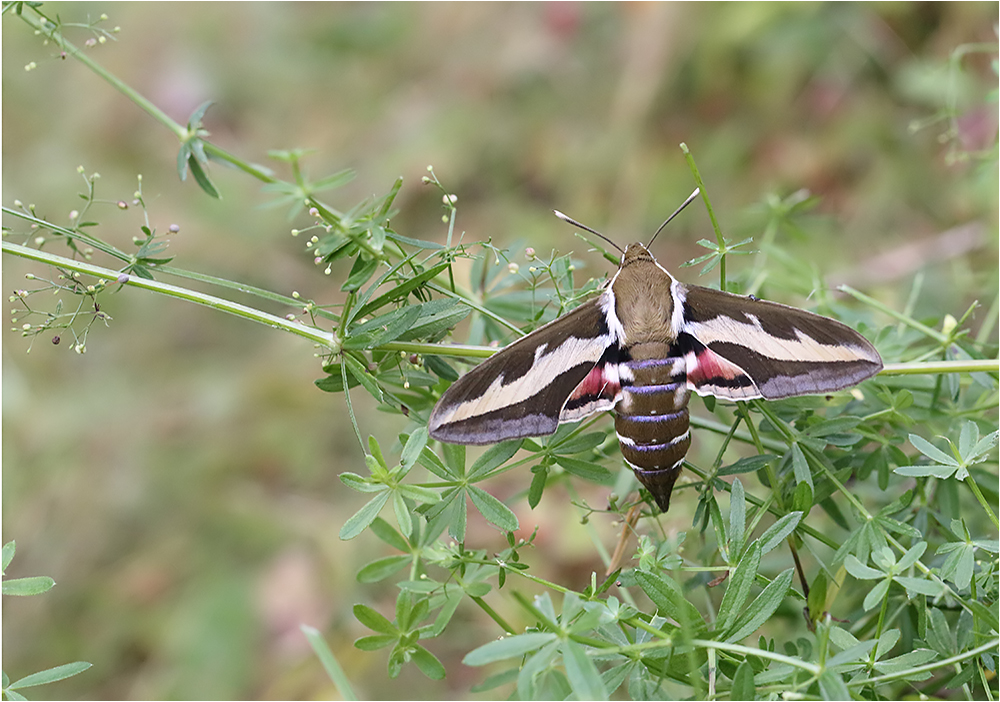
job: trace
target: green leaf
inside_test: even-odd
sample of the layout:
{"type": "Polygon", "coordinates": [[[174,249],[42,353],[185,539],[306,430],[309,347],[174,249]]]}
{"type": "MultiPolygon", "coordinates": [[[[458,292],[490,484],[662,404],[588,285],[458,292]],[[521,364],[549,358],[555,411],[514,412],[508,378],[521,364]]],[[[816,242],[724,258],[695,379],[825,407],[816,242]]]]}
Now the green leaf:
{"type": "Polygon", "coordinates": [[[439,477],[445,480],[451,480],[456,477],[433,451],[431,448],[425,446],[420,455],[418,460],[420,464],[439,477]]]}
{"type": "Polygon", "coordinates": [[[793,569],[787,569],[780,574],[772,581],[738,618],[733,626],[733,630],[725,639],[730,642],[737,642],[750,635],[766,622],[781,604],[785,597],[793,576],[793,569]]]}
{"type": "Polygon", "coordinates": [[[452,298],[445,298],[432,301],[419,305],[420,317],[410,328],[399,335],[398,340],[403,341],[432,338],[452,328],[459,322],[470,314],[471,310],[468,306],[452,298]]]}
{"type": "Polygon", "coordinates": [[[953,466],[938,464],[931,464],[927,465],[921,465],[901,466],[894,469],[894,473],[908,477],[935,477],[941,479],[946,479],[955,474],[958,469],[953,466]]]}
{"type": "Polygon", "coordinates": [[[998,621],[997,606],[996,600],[988,607],[978,600],[973,599],[964,600],[968,607],[975,615],[983,620],[990,627],[995,630],[1000,628],[1000,621],[998,621]]]}
{"type": "Polygon", "coordinates": [[[339,479],[349,488],[362,493],[371,493],[380,492],[388,489],[383,483],[373,482],[354,473],[346,472],[340,474],[339,479]]]}
{"type": "Polygon", "coordinates": [[[387,544],[400,551],[408,551],[411,545],[395,530],[384,519],[378,518],[372,522],[370,527],[373,533],[379,538],[387,544]]]}
{"type": "Polygon", "coordinates": [[[987,453],[997,444],[1000,437],[1000,431],[994,431],[977,442],[974,447],[967,452],[962,454],[966,462],[970,464],[980,462],[987,453]]]}
{"type": "MultiPolygon", "coordinates": [[[[315,380],[314,383],[319,389],[325,392],[329,392],[338,393],[344,391],[343,377],[341,371],[341,364],[337,363],[324,367],[324,371],[330,373],[326,377],[315,380]]],[[[348,387],[355,387],[360,384],[358,380],[351,375],[348,376],[348,387]]]]}
{"type": "Polygon", "coordinates": [[[920,541],[915,544],[902,555],[897,564],[898,571],[906,570],[916,563],[926,550],[928,542],[920,541]]]}
{"type": "Polygon", "coordinates": [[[704,629],[704,622],[698,609],[685,599],[682,591],[677,583],[670,578],[645,570],[637,569],[633,571],[638,584],[655,605],[662,616],[670,617],[681,624],[691,626],[695,631],[704,629]]]}
{"type": "Polygon", "coordinates": [[[754,683],[754,675],[753,668],[748,661],[744,660],[737,668],[732,680],[732,688],[730,694],[730,700],[748,701],[752,701],[756,699],[754,683]]]}
{"type": "Polygon", "coordinates": [[[596,666],[591,658],[587,654],[585,648],[571,639],[567,639],[562,646],[564,663],[568,681],[577,698],[581,700],[608,700],[608,695],[596,666]]]}
{"type": "Polygon", "coordinates": [[[445,668],[437,658],[426,649],[420,646],[416,646],[411,652],[411,656],[413,661],[421,672],[427,677],[434,680],[440,680],[444,678],[446,673],[445,668]]]}
{"type": "Polygon", "coordinates": [[[483,516],[491,523],[505,531],[516,531],[519,527],[516,515],[498,499],[475,485],[470,485],[467,489],[472,502],[483,516]]]}
{"type": "Polygon", "coordinates": [[[319,659],[331,681],[335,686],[341,699],[351,701],[357,699],[349,680],[341,666],[318,630],[310,626],[304,624],[299,626],[309,642],[314,652],[319,659]]]}
{"type": "Polygon", "coordinates": [[[851,700],[852,698],[848,688],[839,674],[827,669],[820,674],[818,682],[823,700],[851,700]]]}
{"type": "MultiPolygon", "coordinates": [[[[974,571],[974,549],[973,545],[959,543],[955,549],[950,553],[941,567],[940,576],[944,579],[951,579],[960,590],[969,587],[974,571]]],[[[941,548],[937,551],[941,554],[941,548]]]]}
{"type": "Polygon", "coordinates": [[[883,579],[873,586],[866,596],[863,602],[863,607],[866,612],[878,606],[887,593],[891,582],[889,579],[883,579]]]}
{"type": "Polygon", "coordinates": [[[979,429],[975,422],[970,420],[963,425],[961,430],[959,442],[959,454],[964,457],[968,457],[972,452],[973,448],[979,441],[979,429]]]}
{"type": "Polygon", "coordinates": [[[313,193],[341,187],[354,179],[357,173],[352,169],[345,169],[322,178],[312,183],[311,190],[313,193]]]}
{"type": "Polygon", "coordinates": [[[383,402],[383,394],[381,389],[372,375],[367,372],[367,368],[351,355],[347,354],[343,356],[346,368],[350,375],[356,380],[379,402],[383,402]]]}
{"type": "Polygon", "coordinates": [[[28,675],[12,683],[8,687],[9,690],[20,689],[55,682],[78,674],[90,668],[92,664],[87,662],[80,661],[62,665],[28,675]]]}
{"type": "Polygon", "coordinates": [[[356,604],[353,608],[353,612],[357,620],[365,626],[372,630],[383,634],[395,636],[399,633],[397,627],[384,616],[372,608],[361,604],[356,604]]]}
{"type": "Polygon", "coordinates": [[[392,301],[408,296],[410,292],[432,279],[442,272],[448,267],[449,263],[445,262],[434,266],[394,287],[385,293],[366,304],[354,313],[354,318],[362,317],[392,301]]]}
{"type": "Polygon", "coordinates": [[[379,260],[375,258],[366,259],[360,255],[355,261],[348,277],[342,285],[340,290],[345,292],[356,291],[366,283],[375,272],[378,266],[379,260]]]}
{"type": "Polygon", "coordinates": [[[187,158],[187,163],[196,182],[206,194],[216,199],[221,199],[221,195],[208,176],[206,172],[193,153],[187,158]]]}
{"type": "Polygon", "coordinates": [[[943,588],[941,584],[927,579],[903,576],[897,576],[893,579],[905,588],[910,595],[919,594],[930,596],[937,596],[943,592],[943,588]]]}
{"type": "Polygon", "coordinates": [[[437,489],[431,488],[426,488],[418,485],[402,484],[397,489],[402,496],[413,500],[421,504],[435,504],[441,500],[441,496],[437,489]]]}
{"type": "Polygon", "coordinates": [[[759,542],[753,542],[731,575],[720,607],[717,619],[717,631],[724,632],[734,625],[746,602],[756,577],[760,562],[761,552],[759,542]]]}
{"type": "Polygon", "coordinates": [[[425,368],[442,379],[453,382],[458,379],[459,375],[457,371],[453,368],[441,358],[435,355],[426,355],[423,357],[425,368]]]}
{"type": "Polygon", "coordinates": [[[875,648],[878,642],[874,640],[867,640],[856,644],[848,648],[827,660],[826,665],[827,668],[834,668],[839,666],[862,661],[868,655],[872,648],[875,648]]]}
{"type": "Polygon", "coordinates": [[[812,487],[807,483],[803,482],[798,484],[793,492],[792,503],[792,509],[807,515],[812,508],[814,496],[812,487]]]}
{"type": "Polygon", "coordinates": [[[953,456],[949,456],[925,439],[915,434],[909,434],[909,441],[918,451],[935,462],[945,465],[958,467],[959,463],[953,456]]]}
{"type": "Polygon", "coordinates": [[[811,489],[815,490],[811,472],[804,454],[798,443],[796,442],[792,444],[790,452],[791,460],[793,471],[797,484],[807,484],[811,489]]]}
{"type": "Polygon", "coordinates": [[[399,636],[380,634],[378,635],[365,636],[355,640],[354,645],[357,649],[365,651],[374,651],[395,644],[399,636]]]}
{"type": "Polygon", "coordinates": [[[2,595],[25,596],[41,594],[48,591],[55,585],[55,581],[51,577],[45,576],[35,576],[9,580],[2,582],[2,595]]]}
{"type": "Polygon", "coordinates": [[[762,454],[741,458],[734,463],[720,468],[717,472],[717,476],[723,476],[753,472],[765,467],[770,461],[774,460],[777,456],[770,454],[762,454]]]}
{"type": "Polygon", "coordinates": [[[846,557],[844,563],[846,570],[854,577],[858,579],[876,579],[885,577],[885,572],[874,569],[862,563],[852,554],[846,557]]]}
{"type": "Polygon", "coordinates": [[[421,455],[428,441],[429,437],[427,428],[422,426],[417,429],[408,437],[401,453],[400,464],[407,469],[411,468],[421,455]]]}
{"type": "MultiPolygon", "coordinates": [[[[904,653],[896,657],[876,662],[875,667],[880,674],[892,674],[927,664],[938,657],[937,652],[924,648],[919,648],[904,653]]],[[[930,678],[932,674],[929,670],[904,676],[900,679],[909,680],[922,680],[930,678]]]]}
{"type": "Polygon", "coordinates": [[[802,512],[797,511],[788,513],[782,517],[764,532],[758,540],[761,545],[761,551],[762,555],[766,554],[771,550],[782,543],[786,537],[792,533],[798,525],[802,517],[802,512]]]}
{"type": "Polygon", "coordinates": [[[347,520],[341,529],[338,537],[343,540],[349,540],[354,538],[364,531],[378,515],[388,499],[390,492],[387,490],[377,495],[347,520]]]}
{"type": "Polygon", "coordinates": [[[395,555],[378,559],[367,564],[359,571],[356,577],[357,581],[361,583],[370,583],[380,581],[399,571],[412,561],[412,557],[405,555],[395,555]]]}
{"type": "Polygon", "coordinates": [[[730,513],[728,542],[730,553],[730,558],[739,553],[742,547],[745,529],[746,507],[745,492],[740,480],[736,478],[732,482],[730,498],[730,513]]]}
{"type": "Polygon", "coordinates": [[[547,481],[548,471],[548,465],[540,464],[532,468],[532,472],[533,476],[528,491],[528,503],[532,510],[539,504],[545,486],[547,481]]]}
{"type": "Polygon", "coordinates": [[[571,458],[567,456],[556,455],[554,459],[557,464],[564,468],[567,472],[583,479],[601,484],[605,483],[613,477],[611,472],[606,468],[598,464],[592,462],[571,458]]]}
{"type": "Polygon", "coordinates": [[[469,480],[479,478],[488,472],[500,466],[516,454],[522,443],[521,439],[507,441],[493,445],[488,449],[473,463],[468,472],[469,480]]]}
{"type": "Polygon", "coordinates": [[[16,546],[13,540],[4,544],[2,551],[2,565],[0,565],[0,571],[5,572],[15,554],[16,546]]]}
{"type": "Polygon", "coordinates": [[[402,334],[411,327],[420,315],[420,309],[415,306],[406,306],[398,309],[357,326],[352,329],[342,347],[349,350],[373,348],[394,341],[402,334]]]}
{"type": "Polygon", "coordinates": [[[387,231],[387,238],[397,242],[422,249],[439,250],[445,248],[442,244],[404,236],[392,231],[387,231]]]}
{"type": "Polygon", "coordinates": [[[824,569],[820,569],[808,589],[807,604],[810,615],[814,622],[821,617],[826,607],[826,602],[828,587],[828,577],[824,569]]]}
{"type": "Polygon", "coordinates": [[[442,443],[441,448],[445,464],[448,468],[451,475],[455,477],[460,477],[465,475],[466,451],[466,447],[462,445],[442,443]]]}
{"type": "MultiPolygon", "coordinates": [[[[570,438],[558,440],[550,443],[553,453],[557,455],[567,455],[580,453],[594,449],[605,441],[606,435],[600,432],[590,432],[588,433],[574,436],[570,438]]],[[[573,427],[573,424],[562,425],[569,429],[573,427]]]]}
{"type": "Polygon", "coordinates": [[[397,491],[393,491],[392,495],[394,512],[396,516],[397,525],[401,533],[406,537],[410,537],[413,532],[413,527],[412,518],[408,507],[401,493],[397,491]]]}
{"type": "Polygon", "coordinates": [[[189,130],[196,130],[202,127],[203,118],[207,111],[215,102],[210,100],[202,103],[193,111],[187,121],[187,126],[189,130]]]}
{"type": "Polygon", "coordinates": [[[480,666],[502,660],[513,658],[518,658],[556,639],[556,635],[552,633],[531,632],[508,637],[490,642],[471,651],[463,658],[463,664],[471,666],[480,666]]]}

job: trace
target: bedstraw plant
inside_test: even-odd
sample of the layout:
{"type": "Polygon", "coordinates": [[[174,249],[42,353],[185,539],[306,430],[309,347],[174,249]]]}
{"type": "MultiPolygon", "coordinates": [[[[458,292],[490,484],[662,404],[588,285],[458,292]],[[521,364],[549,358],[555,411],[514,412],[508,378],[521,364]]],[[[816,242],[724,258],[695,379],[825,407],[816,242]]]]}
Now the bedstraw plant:
{"type": "MultiPolygon", "coordinates": [[[[178,229],[154,224],[140,178],[131,196],[103,200],[98,174],[81,169],[81,205],[66,224],[58,224],[8,182],[7,194],[22,198],[4,206],[3,255],[34,261],[38,268],[10,292],[14,330],[35,354],[41,339],[84,353],[113,321],[105,310],[107,297],[140,289],[226,313],[304,338],[316,348],[323,367],[315,386],[330,394],[330,412],[347,415],[360,447],[355,467],[340,475],[344,487],[365,494],[365,505],[344,520],[339,537],[385,544],[393,553],[370,560],[357,574],[358,583],[393,583],[398,590],[394,611],[382,611],[360,598],[352,612],[366,632],[354,646],[385,660],[390,678],[411,665],[433,680],[453,673],[432,651],[435,640],[480,611],[483,623],[462,662],[484,670],[472,692],[519,699],[684,697],[704,699],[887,699],[918,694],[934,698],[997,699],[997,366],[995,332],[989,321],[973,334],[969,310],[940,310],[935,319],[917,319],[849,287],[834,296],[817,279],[818,266],[790,257],[781,244],[788,231],[809,234],[814,197],[761,193],[762,229],[735,244],[715,225],[715,238],[699,242],[708,252],[672,272],[681,279],[776,299],[814,293],[809,308],[856,327],[877,345],[887,365],[878,377],[848,392],[770,402],[692,401],[692,428],[705,449],[689,459],[674,499],[698,505],[683,532],[673,529],[623,465],[610,422],[597,416],[545,436],[475,449],[432,442],[425,424],[437,397],[473,362],[594,295],[604,280],[580,274],[585,264],[617,260],[596,241],[577,240],[573,253],[499,245],[461,230],[460,199],[430,167],[422,183],[390,182],[379,197],[335,206],[327,194],[352,178],[349,170],[310,180],[301,150],[271,151],[272,167],[254,165],[212,141],[208,103],[180,125],[66,38],[70,26],[31,3],[4,3],[4,22],[21,22],[68,58],[82,63],[178,139],[177,174],[192,181],[191,197],[220,198],[213,170],[222,163],[261,183],[271,206],[287,208],[303,250],[321,273],[350,260],[338,305],[321,305],[305,296],[271,291],[178,266],[169,246],[178,229]],[[622,548],[612,555],[592,530],[595,571],[582,589],[537,575],[538,533],[525,532],[519,516],[567,492],[581,520],[618,523],[622,548]],[[394,199],[406,187],[436,188],[442,204],[442,228],[428,236],[394,229],[394,199]],[[108,207],[142,212],[143,224],[131,243],[115,243],[101,231],[108,207]],[[516,469],[524,489],[505,500],[494,495],[498,476],[516,469]],[[354,408],[365,394],[394,420],[370,424],[354,408]],[[496,528],[487,544],[467,542],[470,520],[481,518],[496,528]]],[[[357,684],[315,628],[304,632],[345,700],[357,684]]],[[[712,179],[706,184],[683,144],[683,155],[711,213],[712,179]]],[[[98,40],[114,35],[98,22],[80,29],[98,40]]],[[[996,290],[981,301],[996,318],[996,290]]]]}

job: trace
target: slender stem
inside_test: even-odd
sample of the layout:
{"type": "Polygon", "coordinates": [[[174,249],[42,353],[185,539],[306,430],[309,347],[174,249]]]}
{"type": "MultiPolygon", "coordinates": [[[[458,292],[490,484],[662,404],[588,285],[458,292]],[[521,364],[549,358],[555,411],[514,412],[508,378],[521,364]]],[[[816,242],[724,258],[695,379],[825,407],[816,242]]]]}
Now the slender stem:
{"type": "MultiPolygon", "coordinates": [[[[334,334],[279,317],[232,301],[166,283],[131,275],[124,281],[124,285],[152,291],[225,312],[306,338],[334,352],[340,349],[340,341],[334,334]]],[[[0,250],[6,253],[113,282],[119,279],[119,272],[91,264],[70,259],[9,242],[0,242],[0,250]]]]}
{"type": "MultiPolygon", "coordinates": [[[[688,147],[685,143],[681,143],[680,146],[694,178],[711,221],[718,245],[721,250],[725,249],[726,243],[721,231],[721,228],[716,217],[699,171],[692,155],[688,147]]],[[[726,258],[724,254],[720,258],[720,289],[726,291],[726,258]]]]}
{"type": "Polygon", "coordinates": [[[506,632],[509,634],[514,635],[516,632],[512,626],[508,623],[487,603],[480,597],[470,596],[474,603],[478,606],[506,632]]]}
{"type": "Polygon", "coordinates": [[[933,361],[910,363],[885,364],[884,368],[880,371],[879,376],[907,375],[918,374],[963,373],[986,372],[1000,372],[1000,359],[964,359],[966,360],[933,361]]]}
{"type": "Polygon", "coordinates": [[[67,54],[71,55],[150,115],[155,120],[173,132],[178,139],[184,140],[188,135],[187,129],[176,122],[149,100],[101,66],[88,55],[66,39],[59,30],[59,25],[36,10],[43,19],[37,21],[25,12],[18,14],[26,23],[58,44],[67,54]]]}
{"type": "Polygon", "coordinates": [[[922,665],[911,667],[907,666],[903,669],[884,675],[872,678],[858,678],[845,682],[850,687],[855,687],[876,685],[901,678],[907,678],[925,672],[932,672],[938,669],[975,658],[984,653],[995,653],[1000,642],[998,638],[994,639],[976,648],[968,650],[954,656],[922,665]]]}
{"type": "Polygon", "coordinates": [[[996,515],[982,493],[977,484],[974,477],[970,473],[964,481],[980,503],[988,515],[993,524],[995,529],[1000,529],[1000,524],[996,515]]]}
{"type": "Polygon", "coordinates": [[[842,285],[837,288],[844,292],[906,325],[936,340],[942,344],[947,344],[950,340],[949,336],[941,332],[926,326],[870,297],[862,293],[847,285],[842,285]]]}

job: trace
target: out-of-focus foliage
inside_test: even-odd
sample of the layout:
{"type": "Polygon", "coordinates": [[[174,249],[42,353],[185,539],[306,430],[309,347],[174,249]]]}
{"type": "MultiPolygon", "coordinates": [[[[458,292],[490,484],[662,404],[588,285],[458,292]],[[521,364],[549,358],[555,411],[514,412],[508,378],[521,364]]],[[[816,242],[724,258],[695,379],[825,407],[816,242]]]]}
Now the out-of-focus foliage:
{"type": "MultiPolygon", "coordinates": [[[[68,24],[110,15],[103,28],[122,27],[84,51],[183,125],[207,99],[215,104],[201,119],[210,141],[293,180],[290,164],[303,163],[298,185],[344,207],[387,193],[401,174],[391,232],[445,243],[440,190],[420,184],[429,163],[458,199],[453,241],[493,240],[526,273],[524,247],[575,254],[554,265],[554,278],[581,286],[607,272],[608,264],[548,213],[554,206],[624,242],[647,237],[693,186],[678,143],[691,146],[728,239],[751,237],[762,255],[729,258],[730,276],[742,289],[804,305],[808,294],[850,316],[831,288],[845,282],[932,328],[952,328],[975,299],[982,305],[961,323],[985,355],[996,355],[997,243],[995,3],[895,4],[137,4],[56,4],[42,8],[68,24]]],[[[79,658],[94,662],[87,674],[31,691],[40,697],[157,698],[308,697],[334,694],[298,625],[319,627],[361,697],[462,698],[487,677],[482,665],[546,647],[552,635],[479,649],[501,633],[492,618],[465,604],[454,611],[445,637],[435,638],[391,679],[385,674],[386,656],[352,646],[373,624],[398,643],[416,623],[389,575],[409,545],[380,521],[354,540],[340,540],[373,522],[348,521],[370,498],[345,489],[338,475],[369,472],[340,395],[316,392],[317,362],[304,341],[163,298],[132,291],[101,296],[101,311],[114,321],[91,330],[85,355],[37,337],[32,347],[15,332],[4,336],[3,530],[22,547],[10,575],[45,572],[61,584],[45,597],[4,602],[4,669],[14,678],[79,658]]],[[[82,206],[79,166],[99,174],[94,211],[104,237],[125,249],[134,236],[157,258],[153,231],[169,232],[173,264],[332,305],[379,273],[343,256],[315,266],[288,230],[313,223],[282,188],[263,189],[244,174],[209,161],[207,174],[222,199],[204,197],[200,172],[177,179],[177,140],[77,61],[62,57],[8,11],[3,18],[4,206],[17,198],[50,221],[67,224],[82,206]],[[148,217],[130,207],[138,173],[148,217]]],[[[572,455],[552,459],[563,477],[541,491],[538,471],[514,470],[476,484],[511,507],[471,493],[464,552],[434,553],[443,563],[503,552],[536,576],[582,593],[621,529],[609,516],[581,512],[569,497],[603,508],[612,486],[582,481],[572,455]],[[492,524],[506,525],[513,516],[531,547],[509,542],[492,524]]],[[[668,516],[640,523],[639,575],[626,582],[665,610],[673,601],[662,567],[719,564],[717,548],[735,537],[746,554],[731,578],[749,584],[757,570],[780,583],[791,564],[787,549],[754,546],[736,515],[719,513],[705,536],[692,526],[700,502],[691,488],[679,490],[668,516]]],[[[910,528],[939,527],[952,535],[934,564],[958,587],[969,586],[985,527],[938,519],[972,503],[967,493],[948,486],[910,528]]],[[[979,442],[966,419],[912,409],[902,391],[887,396],[882,422],[912,423],[921,481],[948,437],[965,459],[979,442]]],[[[895,524],[892,511],[880,513],[846,572],[898,597],[934,597],[895,570],[909,557],[882,553],[877,528],[895,524]]],[[[705,252],[694,243],[711,235],[703,209],[692,208],[656,241],[658,258],[684,281],[714,282],[678,265],[705,252]]],[[[814,614],[831,602],[834,618],[865,617],[879,599],[837,600],[844,573],[824,573],[825,552],[804,554],[814,614]]],[[[351,392],[361,432],[377,435],[390,465],[407,450],[393,441],[408,426],[358,389],[351,392]]],[[[882,495],[901,449],[889,444],[871,454],[849,490],[876,510],[896,497],[882,495]]],[[[790,656],[811,657],[806,623],[788,599],[761,632],[790,656]]],[[[914,618],[899,604],[900,629],[946,656],[968,622],[914,618]]],[[[509,286],[524,280],[488,259],[454,264],[456,278],[509,286]]],[[[568,642],[560,653],[579,691],[599,692],[590,658],[568,642]]],[[[539,594],[539,616],[586,615],[576,596],[559,597],[518,580],[519,591],[539,594]]],[[[917,341],[904,327],[882,331],[880,351],[895,359],[917,341]]],[[[809,526],[838,535],[856,515],[812,509],[809,526]]],[[[4,256],[5,295],[39,268],[4,256]]],[[[957,376],[926,377],[925,397],[958,398],[957,376]]],[[[527,297],[498,299],[491,311],[524,325],[527,297]]],[[[696,435],[692,463],[711,466],[719,443],[696,435]]],[[[749,663],[722,671],[742,693],[753,683],[749,663]]],[[[525,627],[537,621],[501,598],[499,617],[525,627]]],[[[501,331],[477,319],[461,339],[482,343],[501,331]]],[[[684,581],[712,609],[709,573],[684,581]]],[[[405,320],[441,332],[444,308],[405,320]]],[[[789,451],[789,467],[816,471],[815,454],[789,451]]],[[[757,590],[749,601],[774,615],[777,595],[757,590]]],[[[379,343],[380,328],[359,328],[357,350],[379,343]]],[[[836,696],[840,677],[819,679],[823,695],[836,696]]],[[[734,636],[746,624],[722,599],[734,636]]],[[[68,38],[84,46],[90,30],[65,27],[68,38]]],[[[465,469],[457,453],[444,448],[446,469],[465,469]]],[[[739,491],[766,494],[749,472],[739,491]]],[[[806,399],[779,418],[811,415],[806,399]]],[[[832,644],[846,651],[857,643],[842,633],[832,644]]],[[[557,677],[532,691],[561,692],[557,677]]],[[[879,638],[879,659],[896,644],[879,638]]],[[[187,167],[202,167],[195,146],[187,167]]]]}

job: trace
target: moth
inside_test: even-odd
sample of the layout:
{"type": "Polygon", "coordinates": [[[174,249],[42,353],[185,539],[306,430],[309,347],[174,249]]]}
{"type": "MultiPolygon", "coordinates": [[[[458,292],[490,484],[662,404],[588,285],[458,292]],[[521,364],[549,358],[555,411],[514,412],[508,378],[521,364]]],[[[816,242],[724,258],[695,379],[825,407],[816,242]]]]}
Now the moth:
{"type": "MultiPolygon", "coordinates": [[[[454,382],[433,409],[429,422],[429,436],[441,441],[462,444],[491,444],[511,439],[552,434],[560,423],[578,421],[600,411],[614,410],[616,431],[623,457],[663,512],[668,510],[671,493],[691,443],[688,404],[690,391],[727,400],[774,399],[842,390],[877,374],[883,362],[872,344],[854,330],[837,321],[785,305],[679,282],[650,254],[649,245],[634,243],[624,248],[619,269],[598,296],[509,345],[454,382]]],[[[560,217],[599,236],[603,235],[556,212],[560,217]]]]}

